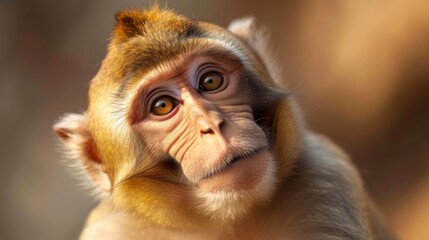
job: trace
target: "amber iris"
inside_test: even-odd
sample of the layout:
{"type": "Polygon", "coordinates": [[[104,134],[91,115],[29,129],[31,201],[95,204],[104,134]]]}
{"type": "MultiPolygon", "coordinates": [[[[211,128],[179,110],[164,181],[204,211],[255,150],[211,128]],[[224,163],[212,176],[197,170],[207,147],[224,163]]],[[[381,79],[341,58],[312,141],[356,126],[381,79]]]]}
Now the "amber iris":
{"type": "Polygon", "coordinates": [[[169,113],[177,106],[178,102],[177,100],[169,96],[160,96],[162,97],[158,97],[152,104],[151,108],[151,112],[152,114],[160,116],[165,115],[169,113]]]}
{"type": "Polygon", "coordinates": [[[220,73],[215,71],[210,71],[212,72],[208,72],[201,76],[199,80],[199,88],[201,91],[205,91],[209,92],[210,91],[214,91],[220,88],[223,84],[224,78],[223,74],[220,73]]]}

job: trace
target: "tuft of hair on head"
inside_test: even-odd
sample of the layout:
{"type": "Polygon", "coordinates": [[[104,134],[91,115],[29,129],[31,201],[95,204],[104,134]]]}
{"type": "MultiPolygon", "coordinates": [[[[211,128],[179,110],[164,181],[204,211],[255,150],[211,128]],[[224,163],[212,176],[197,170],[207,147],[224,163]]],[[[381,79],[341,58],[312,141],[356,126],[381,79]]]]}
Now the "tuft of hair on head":
{"type": "Polygon", "coordinates": [[[120,42],[124,42],[130,38],[137,36],[143,36],[147,33],[152,32],[159,32],[168,29],[175,29],[181,31],[186,31],[189,27],[191,20],[170,10],[166,8],[162,8],[156,5],[151,8],[146,10],[141,11],[135,10],[127,10],[119,11],[115,16],[116,22],[116,26],[114,32],[114,38],[120,42]]]}

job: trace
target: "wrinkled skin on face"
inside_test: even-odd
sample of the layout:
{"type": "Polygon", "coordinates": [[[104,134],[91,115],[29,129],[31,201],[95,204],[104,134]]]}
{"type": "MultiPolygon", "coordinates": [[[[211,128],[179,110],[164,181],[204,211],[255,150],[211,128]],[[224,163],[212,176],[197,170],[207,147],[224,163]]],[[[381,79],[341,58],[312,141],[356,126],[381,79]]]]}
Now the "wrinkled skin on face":
{"type": "Polygon", "coordinates": [[[267,174],[268,161],[271,161],[271,155],[268,150],[268,145],[266,137],[261,127],[255,123],[251,106],[249,106],[251,90],[244,80],[244,73],[242,65],[232,65],[226,62],[220,62],[209,57],[202,57],[191,60],[189,65],[185,65],[183,69],[178,69],[171,73],[171,78],[156,82],[157,76],[143,82],[144,94],[138,95],[134,101],[142,101],[137,106],[144,113],[142,119],[134,126],[137,132],[143,133],[151,138],[142,136],[146,144],[154,143],[149,149],[155,152],[163,152],[178,162],[182,168],[184,176],[193,184],[207,191],[236,191],[250,189],[260,182],[263,175],[267,174]],[[166,114],[160,115],[151,112],[151,103],[164,96],[172,98],[175,102],[166,114]],[[222,82],[214,90],[208,91],[201,86],[206,73],[217,73],[222,82]]]}

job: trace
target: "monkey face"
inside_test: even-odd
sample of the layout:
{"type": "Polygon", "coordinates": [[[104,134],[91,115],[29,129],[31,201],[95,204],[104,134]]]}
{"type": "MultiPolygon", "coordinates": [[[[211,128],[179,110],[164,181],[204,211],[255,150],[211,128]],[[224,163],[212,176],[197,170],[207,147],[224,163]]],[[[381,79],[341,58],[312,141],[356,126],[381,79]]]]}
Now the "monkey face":
{"type": "MultiPolygon", "coordinates": [[[[182,210],[183,206],[192,205],[192,215],[220,219],[224,224],[226,219],[233,219],[244,215],[255,206],[271,198],[283,166],[277,162],[272,154],[275,140],[270,133],[274,119],[271,115],[280,95],[268,85],[271,79],[255,53],[240,37],[220,27],[202,22],[197,22],[168,13],[161,18],[122,13],[118,15],[118,23],[107,55],[97,75],[92,81],[89,93],[88,130],[101,160],[103,173],[108,176],[113,201],[119,206],[142,215],[151,214],[151,219],[159,223],[178,217],[189,220],[189,212],[182,210]],[[153,206],[164,206],[162,211],[154,211],[153,206]]],[[[174,225],[178,221],[167,221],[174,225]]]]}
{"type": "Polygon", "coordinates": [[[267,174],[271,174],[269,168],[271,158],[265,133],[255,122],[251,104],[251,91],[245,80],[243,66],[237,62],[228,62],[206,56],[199,56],[185,61],[184,65],[173,69],[169,63],[165,67],[147,75],[140,86],[135,100],[137,103],[131,111],[136,111],[139,119],[135,125],[136,133],[140,134],[146,145],[150,145],[153,154],[162,153],[180,164],[183,175],[191,184],[203,191],[212,192],[231,192],[251,190],[258,186],[267,174]]]}

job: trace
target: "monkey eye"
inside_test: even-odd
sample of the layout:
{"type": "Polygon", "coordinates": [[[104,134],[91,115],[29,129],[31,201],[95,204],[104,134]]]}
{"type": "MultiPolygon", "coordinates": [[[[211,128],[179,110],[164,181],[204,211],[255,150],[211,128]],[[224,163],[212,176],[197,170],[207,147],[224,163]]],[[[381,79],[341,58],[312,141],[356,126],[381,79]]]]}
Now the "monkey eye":
{"type": "Polygon", "coordinates": [[[160,96],[153,101],[151,108],[151,113],[155,115],[161,116],[169,114],[179,103],[180,102],[176,99],[172,97],[168,96],[160,96]]]}
{"type": "Polygon", "coordinates": [[[199,90],[206,92],[209,92],[217,90],[223,85],[224,79],[224,75],[216,71],[211,71],[206,73],[199,78],[199,90]]]}

